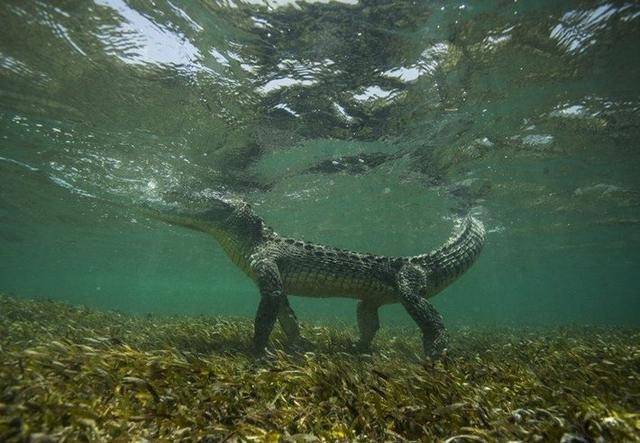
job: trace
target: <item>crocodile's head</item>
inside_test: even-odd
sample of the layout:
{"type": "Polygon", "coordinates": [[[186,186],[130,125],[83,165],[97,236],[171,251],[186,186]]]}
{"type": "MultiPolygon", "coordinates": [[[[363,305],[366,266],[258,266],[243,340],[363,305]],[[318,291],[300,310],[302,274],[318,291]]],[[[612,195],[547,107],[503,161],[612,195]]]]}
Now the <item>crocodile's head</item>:
{"type": "Polygon", "coordinates": [[[163,206],[159,208],[145,205],[146,212],[149,216],[166,222],[217,235],[222,232],[229,234],[238,234],[246,237],[253,233],[257,233],[262,228],[262,221],[252,210],[249,204],[241,199],[222,195],[216,192],[203,192],[188,195],[177,191],[163,194],[163,206]]]}

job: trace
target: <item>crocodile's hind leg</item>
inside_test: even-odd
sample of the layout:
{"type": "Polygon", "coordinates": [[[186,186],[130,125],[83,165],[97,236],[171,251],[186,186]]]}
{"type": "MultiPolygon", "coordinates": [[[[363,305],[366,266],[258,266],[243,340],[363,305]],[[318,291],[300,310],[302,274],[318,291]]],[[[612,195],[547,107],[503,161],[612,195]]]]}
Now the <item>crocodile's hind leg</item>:
{"type": "Polygon", "coordinates": [[[313,344],[301,336],[299,324],[296,316],[288,301],[287,297],[283,295],[278,316],[278,320],[288,340],[289,344],[297,348],[309,349],[313,344]]]}
{"type": "Polygon", "coordinates": [[[370,351],[371,343],[380,326],[378,312],[379,304],[372,302],[363,300],[358,302],[357,309],[357,322],[360,335],[360,339],[356,346],[356,350],[361,351],[370,351]]]}
{"type": "Polygon", "coordinates": [[[300,330],[298,321],[295,314],[293,310],[290,306],[287,298],[283,297],[278,315],[278,320],[287,338],[291,342],[297,341],[300,336],[300,330]]]}
{"type": "Polygon", "coordinates": [[[400,292],[400,301],[410,315],[417,324],[422,332],[424,352],[429,357],[437,357],[443,352],[447,344],[446,333],[442,317],[439,313],[421,294],[427,283],[425,272],[420,268],[413,266],[405,266],[400,272],[398,276],[398,288],[400,292]]]}
{"type": "Polygon", "coordinates": [[[272,330],[284,299],[282,282],[279,271],[275,263],[265,260],[261,260],[253,265],[253,269],[257,277],[257,281],[261,297],[254,324],[254,337],[253,341],[254,353],[259,354],[263,353],[272,330]]]}

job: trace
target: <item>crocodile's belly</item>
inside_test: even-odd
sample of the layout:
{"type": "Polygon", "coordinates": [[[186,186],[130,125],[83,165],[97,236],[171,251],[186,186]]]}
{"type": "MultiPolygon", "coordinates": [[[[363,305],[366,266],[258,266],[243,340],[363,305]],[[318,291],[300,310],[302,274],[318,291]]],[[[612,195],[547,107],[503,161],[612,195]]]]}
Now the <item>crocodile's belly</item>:
{"type": "Polygon", "coordinates": [[[368,270],[355,270],[348,267],[329,269],[323,266],[308,266],[300,265],[288,267],[282,275],[285,292],[291,295],[314,297],[345,297],[361,299],[375,298],[387,303],[395,299],[395,290],[376,274],[368,270]]]}

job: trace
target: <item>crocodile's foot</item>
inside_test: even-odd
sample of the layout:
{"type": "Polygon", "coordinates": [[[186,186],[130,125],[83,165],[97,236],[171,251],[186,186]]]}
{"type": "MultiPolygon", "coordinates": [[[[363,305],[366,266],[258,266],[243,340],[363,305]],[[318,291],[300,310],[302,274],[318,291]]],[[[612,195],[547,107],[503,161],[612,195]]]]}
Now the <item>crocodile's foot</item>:
{"type": "Polygon", "coordinates": [[[253,343],[249,351],[250,356],[254,358],[256,360],[263,359],[266,357],[267,353],[267,348],[264,346],[257,346],[253,343]]]}
{"type": "Polygon", "coordinates": [[[368,354],[368,355],[372,354],[372,347],[370,343],[364,343],[361,341],[357,341],[351,343],[347,351],[353,354],[368,354]]]}
{"type": "Polygon", "coordinates": [[[254,366],[255,365],[258,367],[270,366],[277,362],[281,357],[281,352],[270,346],[268,346],[261,350],[261,351],[254,348],[251,350],[250,355],[252,358],[254,366]]]}
{"type": "Polygon", "coordinates": [[[314,343],[309,340],[301,336],[296,339],[292,341],[287,342],[285,345],[286,350],[292,352],[298,352],[302,353],[312,351],[317,347],[314,343]]]}
{"type": "Polygon", "coordinates": [[[446,334],[444,332],[434,339],[429,339],[423,338],[423,345],[425,356],[431,359],[440,359],[446,356],[447,352],[447,348],[448,342],[446,334]]]}

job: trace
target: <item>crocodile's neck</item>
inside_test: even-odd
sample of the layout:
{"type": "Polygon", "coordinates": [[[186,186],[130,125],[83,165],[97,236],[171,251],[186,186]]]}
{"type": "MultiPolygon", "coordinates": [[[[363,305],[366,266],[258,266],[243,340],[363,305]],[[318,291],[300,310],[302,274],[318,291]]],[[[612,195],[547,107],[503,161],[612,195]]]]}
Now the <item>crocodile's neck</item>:
{"type": "Polygon", "coordinates": [[[218,224],[213,225],[206,231],[213,235],[230,259],[244,272],[251,277],[252,275],[250,263],[252,255],[260,245],[264,244],[267,234],[270,230],[264,224],[263,220],[254,214],[235,214],[231,217],[218,224]]]}
{"type": "Polygon", "coordinates": [[[249,271],[249,258],[252,245],[244,240],[228,233],[227,231],[219,230],[214,230],[212,233],[222,248],[234,264],[241,268],[245,273],[249,271]]]}

